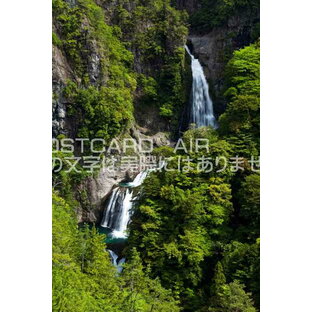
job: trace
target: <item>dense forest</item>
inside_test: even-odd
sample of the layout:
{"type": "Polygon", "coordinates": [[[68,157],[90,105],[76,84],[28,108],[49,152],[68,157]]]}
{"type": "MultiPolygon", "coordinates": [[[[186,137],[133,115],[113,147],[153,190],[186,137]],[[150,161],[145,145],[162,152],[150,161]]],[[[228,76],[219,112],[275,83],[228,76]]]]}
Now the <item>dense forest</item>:
{"type": "MultiPolygon", "coordinates": [[[[52,208],[53,234],[53,311],[68,312],[164,312],[168,311],[211,312],[251,312],[260,310],[260,175],[259,170],[260,148],[260,57],[259,0],[194,0],[190,1],[150,0],[52,0],[53,12],[53,125],[53,137],[59,140],[71,140],[76,143],[73,150],[63,150],[53,146],[53,165],[57,161],[63,164],[61,169],[53,171],[53,203],[52,208]],[[108,252],[111,243],[100,227],[102,217],[116,183],[110,183],[97,202],[93,199],[102,185],[100,172],[102,167],[87,170],[79,159],[83,152],[86,157],[94,156],[89,141],[98,138],[105,140],[106,149],[113,140],[152,138],[155,145],[151,156],[166,157],[170,170],[157,170],[150,172],[142,184],[133,190],[137,194],[127,232],[127,239],[116,249],[126,260],[121,270],[117,271],[108,252]],[[189,46],[192,53],[201,63],[208,82],[218,126],[199,127],[186,120],[192,85],[191,59],[185,50],[185,45],[189,46]],[[209,141],[209,150],[191,148],[195,139],[209,141]],[[200,44],[208,40],[216,40],[211,56],[200,44]],[[185,149],[176,151],[174,147],[178,140],[183,140],[185,149]],[[86,138],[84,151],[74,138],[86,138]],[[69,160],[77,160],[76,170],[72,170],[69,160]],[[218,60],[218,68],[211,67],[212,60],[218,60]],[[178,170],[177,163],[182,163],[182,170],[178,170]],[[200,170],[201,163],[208,170],[200,170]]],[[[117,183],[133,181],[134,173],[117,174],[117,183]]],[[[108,153],[99,153],[98,156],[102,163],[108,153]]]]}

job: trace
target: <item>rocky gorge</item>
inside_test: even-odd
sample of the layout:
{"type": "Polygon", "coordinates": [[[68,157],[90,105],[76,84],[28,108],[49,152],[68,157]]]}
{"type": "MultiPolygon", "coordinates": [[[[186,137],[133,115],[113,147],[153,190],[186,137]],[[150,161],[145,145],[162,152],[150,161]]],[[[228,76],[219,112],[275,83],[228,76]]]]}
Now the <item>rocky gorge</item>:
{"type": "MultiPolygon", "coordinates": [[[[225,109],[225,103],[223,95],[225,65],[233,51],[248,44],[254,40],[252,36],[259,18],[258,14],[252,17],[241,14],[236,16],[231,16],[223,25],[215,27],[208,31],[200,31],[190,28],[188,37],[183,37],[179,43],[168,43],[182,46],[187,42],[192,52],[202,65],[207,79],[210,85],[210,93],[214,101],[214,109],[218,117],[225,109]]],[[[54,44],[52,57],[53,69],[52,75],[53,89],[52,121],[53,137],[60,135],[71,137],[77,136],[77,120],[67,113],[70,100],[64,93],[64,89],[68,81],[82,82],[71,58],[61,46],[54,44]]],[[[149,138],[153,140],[154,147],[167,146],[173,145],[176,140],[177,136],[171,134],[176,131],[165,118],[159,115],[159,108],[152,101],[146,104],[142,104],[142,100],[145,96],[139,86],[134,92],[134,119],[127,131],[129,137],[139,140],[139,138],[149,138]]],[[[124,180],[128,180],[134,177],[135,173],[125,173],[118,172],[112,176],[106,170],[102,170],[95,176],[89,177],[79,186],[87,195],[87,206],[86,202],[78,208],[79,222],[98,222],[103,212],[103,205],[113,186],[124,180]]],[[[108,79],[101,67],[103,56],[98,42],[92,38],[92,28],[88,20],[84,20],[81,27],[85,38],[82,44],[85,65],[85,73],[89,78],[90,85],[100,86],[106,84],[108,79]]],[[[155,58],[152,62],[142,57],[142,51],[129,47],[134,54],[134,71],[139,74],[148,74],[155,71],[155,67],[162,66],[163,61],[161,57],[155,58]]],[[[107,22],[114,25],[118,19],[114,7],[119,2],[104,1],[98,0],[97,4],[104,9],[107,22]]],[[[187,57],[183,66],[188,78],[183,80],[182,88],[186,90],[183,104],[184,108],[188,105],[190,89],[190,74],[189,70],[190,62],[187,57]]],[[[191,16],[201,5],[200,1],[182,1],[178,0],[176,4],[179,10],[186,10],[191,16]]],[[[136,25],[144,33],[151,25],[152,21],[147,19],[145,24],[136,25]]],[[[57,22],[52,25],[56,35],[61,36],[62,30],[57,22]]],[[[130,4],[126,9],[130,14],[134,11],[135,5],[130,4]]],[[[78,3],[74,1],[67,1],[72,8],[78,3]]],[[[127,33],[127,40],[137,40],[127,33]]],[[[183,111],[174,111],[181,118],[183,111]]]]}
{"type": "Polygon", "coordinates": [[[225,312],[257,312],[259,308],[259,198],[260,176],[256,162],[259,158],[260,75],[259,4],[257,0],[193,0],[53,0],[52,70],[53,200],[53,311],[72,312],[100,311],[121,312],[200,312],[204,311],[225,312]]]}

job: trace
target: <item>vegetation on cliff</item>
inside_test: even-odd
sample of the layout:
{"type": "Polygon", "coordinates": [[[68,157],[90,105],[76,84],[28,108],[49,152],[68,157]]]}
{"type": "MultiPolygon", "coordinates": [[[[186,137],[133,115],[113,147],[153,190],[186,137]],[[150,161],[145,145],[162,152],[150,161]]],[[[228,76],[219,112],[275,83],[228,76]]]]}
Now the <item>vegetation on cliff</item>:
{"type": "MultiPolygon", "coordinates": [[[[150,1],[129,1],[120,0],[106,11],[92,0],[78,0],[75,6],[63,0],[53,0],[53,14],[54,30],[52,38],[55,46],[63,51],[72,69],[72,81],[67,81],[62,95],[67,99],[68,116],[74,126],[74,136],[93,138],[100,136],[110,140],[127,129],[133,122],[133,106],[135,98],[139,105],[155,105],[160,115],[176,128],[181,111],[186,101],[186,93],[184,87],[184,51],[183,46],[186,41],[187,30],[186,23],[186,15],[172,8],[168,0],[150,1]]],[[[104,1],[100,1],[102,6],[110,5],[104,1]]]]}
{"type": "MultiPolygon", "coordinates": [[[[179,162],[190,170],[153,172],[145,181],[130,227],[130,234],[126,248],[127,262],[122,273],[118,275],[106,252],[105,237],[89,227],[78,228],[76,220],[77,193],[81,204],[88,206],[87,195],[78,187],[87,174],[83,170],[79,173],[61,171],[53,174],[53,311],[72,312],[100,311],[123,312],[209,311],[216,312],[253,312],[259,310],[259,199],[260,177],[249,160],[259,157],[259,112],[260,108],[259,79],[260,45],[256,42],[233,53],[224,73],[224,94],[226,109],[219,119],[220,128],[216,130],[209,128],[190,129],[182,135],[188,148],[195,138],[209,139],[209,153],[205,150],[174,154],[170,147],[162,147],[153,152],[159,156],[173,156],[167,164],[174,168],[179,162]],[[239,155],[244,170],[223,169],[225,162],[239,155]],[[198,162],[207,158],[216,165],[205,173],[198,168],[198,162]],[[216,163],[218,157],[223,160],[216,163]]],[[[134,121],[134,106],[155,105],[159,114],[174,132],[187,98],[185,75],[185,53],[183,47],[188,31],[186,13],[174,9],[168,0],[144,1],[117,0],[113,3],[107,0],[79,0],[75,1],[53,0],[53,45],[64,54],[71,68],[71,79],[63,82],[60,95],[66,99],[67,118],[71,119],[73,135],[89,138],[101,137],[108,142],[127,130],[134,121]]],[[[205,31],[226,22],[230,16],[258,8],[258,1],[202,1],[202,8],[191,16],[192,25],[205,31]]],[[[65,156],[60,151],[55,155],[62,160],[65,156]]]]}

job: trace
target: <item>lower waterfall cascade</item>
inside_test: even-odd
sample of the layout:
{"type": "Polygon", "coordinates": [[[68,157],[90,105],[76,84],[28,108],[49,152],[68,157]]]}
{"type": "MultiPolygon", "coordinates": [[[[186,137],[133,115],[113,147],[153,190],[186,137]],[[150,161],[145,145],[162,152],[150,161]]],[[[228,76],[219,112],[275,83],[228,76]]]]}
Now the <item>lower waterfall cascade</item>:
{"type": "Polygon", "coordinates": [[[187,45],[185,48],[191,59],[192,79],[193,77],[192,86],[191,97],[190,101],[191,106],[189,119],[189,123],[194,123],[197,127],[210,126],[213,128],[217,128],[217,123],[216,119],[214,115],[213,104],[209,94],[209,86],[207,81],[202,67],[198,59],[195,58],[191,53],[187,45]]]}
{"type": "Polygon", "coordinates": [[[119,258],[117,254],[111,250],[109,249],[106,250],[109,252],[111,259],[112,264],[116,267],[118,273],[121,273],[123,269],[123,265],[125,262],[125,258],[121,258],[119,261],[118,258],[119,258]]]}
{"type": "Polygon", "coordinates": [[[111,258],[112,263],[114,267],[116,267],[118,273],[121,273],[123,269],[123,265],[126,261],[126,258],[121,258],[119,261],[118,258],[119,258],[118,255],[111,250],[109,249],[107,249],[108,252],[111,258]]]}
{"type": "Polygon", "coordinates": [[[112,231],[111,236],[114,238],[126,238],[126,231],[128,223],[130,219],[130,215],[132,206],[132,192],[129,188],[125,188],[117,187],[113,191],[111,196],[104,216],[101,225],[102,227],[111,229],[112,231]]]}
{"type": "Polygon", "coordinates": [[[144,181],[148,174],[150,170],[146,170],[139,173],[132,182],[125,183],[121,186],[114,188],[110,197],[101,223],[101,227],[108,228],[112,231],[110,236],[114,238],[122,238],[126,239],[127,235],[126,230],[131,217],[133,202],[135,199],[134,195],[133,188],[140,186],[144,181]]]}
{"type": "MultiPolygon", "coordinates": [[[[126,231],[131,217],[132,212],[133,202],[136,198],[134,194],[133,188],[140,186],[148,175],[151,170],[146,170],[139,173],[132,182],[124,183],[121,186],[114,188],[111,194],[101,223],[101,227],[110,229],[112,232],[108,235],[115,239],[126,239],[127,235],[126,231]]],[[[118,273],[122,273],[123,265],[127,259],[123,258],[118,260],[119,256],[113,251],[109,249],[106,249],[109,253],[112,263],[116,268],[118,273]]]]}

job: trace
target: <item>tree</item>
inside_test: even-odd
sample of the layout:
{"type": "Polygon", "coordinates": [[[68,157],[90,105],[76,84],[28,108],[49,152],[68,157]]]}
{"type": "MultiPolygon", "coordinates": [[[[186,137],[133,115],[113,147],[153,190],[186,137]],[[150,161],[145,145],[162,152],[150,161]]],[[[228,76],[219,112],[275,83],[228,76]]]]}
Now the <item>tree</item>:
{"type": "Polygon", "coordinates": [[[211,303],[207,311],[212,312],[257,312],[250,297],[250,294],[245,292],[243,286],[236,281],[233,282],[225,285],[220,290],[216,296],[211,299],[211,303]]]}
{"type": "Polygon", "coordinates": [[[211,281],[209,304],[200,309],[200,312],[256,312],[249,294],[244,292],[244,286],[237,281],[227,284],[223,269],[221,262],[217,262],[214,271],[214,275],[211,281]]]}
{"type": "Polygon", "coordinates": [[[260,49],[258,42],[234,52],[233,56],[226,66],[225,79],[226,90],[224,94],[228,102],[226,110],[219,118],[220,128],[220,132],[233,147],[234,152],[245,157],[255,156],[259,154],[260,140],[260,49]]]}
{"type": "Polygon", "coordinates": [[[210,291],[212,296],[215,296],[222,292],[223,288],[226,283],[226,278],[224,274],[222,264],[219,262],[218,261],[215,267],[214,274],[212,281],[211,289],[210,291]]]}
{"type": "Polygon", "coordinates": [[[234,241],[224,247],[224,251],[223,253],[224,257],[222,260],[224,271],[229,281],[232,281],[236,280],[245,285],[248,291],[252,293],[253,298],[257,307],[259,307],[260,303],[260,240],[258,239],[253,243],[251,244],[234,241]]]}
{"type": "Polygon", "coordinates": [[[139,254],[134,247],[131,251],[129,261],[124,265],[124,269],[121,277],[124,292],[123,311],[128,312],[146,311],[147,312],[168,312],[172,311],[176,312],[181,311],[177,304],[178,303],[172,296],[171,292],[162,287],[158,279],[150,279],[143,270],[143,266],[139,254]]]}
{"type": "Polygon", "coordinates": [[[77,227],[74,215],[74,210],[64,200],[54,193],[53,196],[52,218],[53,224],[52,228],[53,240],[53,264],[52,268],[53,282],[53,311],[72,312],[99,311],[121,312],[121,294],[116,274],[116,270],[111,264],[107,252],[105,252],[105,246],[103,236],[98,234],[94,228],[91,230],[86,227],[80,231],[77,227]]]}
{"type": "Polygon", "coordinates": [[[259,174],[252,174],[247,176],[244,180],[238,193],[239,202],[240,206],[240,217],[245,229],[241,229],[244,233],[248,239],[253,241],[260,236],[260,178],[259,174]]]}
{"type": "Polygon", "coordinates": [[[225,73],[225,82],[226,88],[228,88],[225,92],[225,96],[236,94],[237,95],[250,95],[259,96],[260,90],[260,46],[259,42],[257,42],[234,52],[233,56],[226,66],[225,73]]]}

